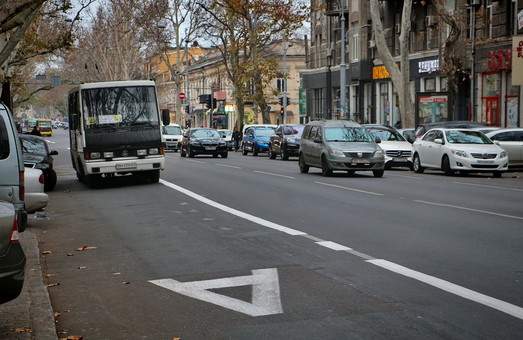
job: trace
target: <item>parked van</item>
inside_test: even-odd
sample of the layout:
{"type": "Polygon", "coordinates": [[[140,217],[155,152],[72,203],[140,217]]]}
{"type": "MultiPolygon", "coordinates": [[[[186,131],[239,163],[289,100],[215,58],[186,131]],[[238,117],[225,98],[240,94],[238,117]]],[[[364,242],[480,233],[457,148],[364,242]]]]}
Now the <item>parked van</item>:
{"type": "Polygon", "coordinates": [[[23,158],[21,150],[21,143],[18,137],[14,120],[9,110],[4,104],[0,102],[0,201],[8,202],[13,204],[17,215],[17,220],[19,224],[19,232],[24,230],[27,220],[27,216],[24,210],[24,195],[25,191],[24,182],[24,167],[23,158]]]}

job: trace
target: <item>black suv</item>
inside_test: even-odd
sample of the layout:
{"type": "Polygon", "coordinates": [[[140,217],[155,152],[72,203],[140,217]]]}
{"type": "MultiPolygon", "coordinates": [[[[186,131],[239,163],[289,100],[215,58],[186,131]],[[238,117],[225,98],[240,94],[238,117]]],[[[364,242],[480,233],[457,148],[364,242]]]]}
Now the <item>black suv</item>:
{"type": "Polygon", "coordinates": [[[281,125],[277,127],[274,135],[270,137],[268,155],[270,159],[275,159],[279,155],[282,160],[288,160],[292,156],[298,157],[301,138],[304,129],[304,125],[281,125]]]}
{"type": "Polygon", "coordinates": [[[219,155],[223,158],[228,158],[228,148],[226,142],[222,140],[220,135],[215,129],[205,128],[192,128],[185,132],[182,139],[180,153],[182,158],[187,156],[191,158],[201,154],[211,155],[216,159],[219,155]]]}

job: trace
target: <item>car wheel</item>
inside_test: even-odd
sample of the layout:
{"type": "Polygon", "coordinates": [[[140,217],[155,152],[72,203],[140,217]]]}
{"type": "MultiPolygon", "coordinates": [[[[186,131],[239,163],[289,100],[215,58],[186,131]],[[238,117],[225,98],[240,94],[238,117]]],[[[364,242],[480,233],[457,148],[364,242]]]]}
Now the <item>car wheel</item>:
{"type": "Polygon", "coordinates": [[[391,168],[391,164],[390,163],[386,163],[384,167],[385,170],[390,170],[391,168]]]}
{"type": "Polygon", "coordinates": [[[300,173],[307,174],[309,170],[309,166],[306,164],[302,153],[301,155],[300,153],[299,158],[299,165],[300,173]]]}
{"type": "Polygon", "coordinates": [[[355,170],[348,170],[347,173],[349,176],[354,176],[355,174],[355,170]]]}
{"type": "Polygon", "coordinates": [[[194,158],[195,156],[195,154],[189,146],[188,149],[188,157],[190,158],[194,158]]]}
{"type": "Polygon", "coordinates": [[[498,171],[494,171],[496,172],[493,172],[493,177],[496,178],[501,178],[502,176],[502,172],[498,171]]]}
{"type": "Polygon", "coordinates": [[[228,158],[228,152],[224,152],[226,153],[222,153],[221,156],[223,158],[228,158]]]}
{"type": "Polygon", "coordinates": [[[379,178],[383,177],[384,174],[384,170],[373,170],[373,173],[374,177],[379,178]]]}
{"type": "Polygon", "coordinates": [[[289,155],[287,149],[284,147],[282,147],[281,150],[281,159],[283,160],[287,160],[289,159],[289,155]]]}
{"type": "Polygon", "coordinates": [[[450,165],[450,161],[447,155],[444,155],[442,159],[442,163],[441,167],[444,172],[446,176],[450,176],[454,174],[454,172],[451,168],[450,165]]]}
{"type": "Polygon", "coordinates": [[[248,153],[248,152],[243,145],[242,150],[242,155],[246,156],[248,153]]]}
{"type": "Polygon", "coordinates": [[[322,171],[322,175],[325,177],[331,177],[333,174],[333,172],[324,154],[321,159],[322,160],[321,162],[322,168],[321,166],[322,171]]]}
{"type": "Polygon", "coordinates": [[[253,145],[253,156],[258,156],[259,151],[256,145],[253,145]]]}
{"type": "Polygon", "coordinates": [[[96,175],[90,174],[92,175],[85,175],[84,178],[84,184],[85,184],[90,188],[99,188],[101,185],[101,177],[100,175],[96,175]]]}
{"type": "Polygon", "coordinates": [[[418,154],[417,153],[414,155],[413,164],[413,168],[414,172],[421,174],[423,173],[425,169],[422,167],[420,159],[418,154]]]}

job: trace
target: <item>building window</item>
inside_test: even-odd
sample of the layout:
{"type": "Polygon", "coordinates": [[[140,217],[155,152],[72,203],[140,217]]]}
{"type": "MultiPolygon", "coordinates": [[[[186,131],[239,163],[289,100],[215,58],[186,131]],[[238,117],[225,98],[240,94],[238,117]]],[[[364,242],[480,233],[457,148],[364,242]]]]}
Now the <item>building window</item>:
{"type": "Polygon", "coordinates": [[[351,40],[351,58],[352,62],[356,62],[359,61],[360,57],[360,46],[359,33],[357,33],[353,35],[351,40]]]}
{"type": "Polygon", "coordinates": [[[277,78],[276,83],[277,91],[280,93],[286,92],[288,91],[287,86],[287,80],[282,78],[277,78]]]}
{"type": "Polygon", "coordinates": [[[436,79],[434,78],[426,78],[424,79],[425,87],[425,92],[432,92],[436,91],[436,79]]]}
{"type": "Polygon", "coordinates": [[[351,12],[358,12],[359,10],[359,0],[352,0],[351,3],[351,12]]]}
{"type": "Polygon", "coordinates": [[[441,92],[447,92],[448,90],[448,78],[446,77],[442,77],[440,78],[441,86],[440,84],[441,92]]]}

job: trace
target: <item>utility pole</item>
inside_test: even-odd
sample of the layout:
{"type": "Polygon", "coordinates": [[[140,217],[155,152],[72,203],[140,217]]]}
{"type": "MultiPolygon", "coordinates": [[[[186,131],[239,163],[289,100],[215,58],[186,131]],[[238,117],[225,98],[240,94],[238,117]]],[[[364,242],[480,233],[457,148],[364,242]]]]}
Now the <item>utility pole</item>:
{"type": "Polygon", "coordinates": [[[475,109],[475,90],[476,86],[475,71],[475,65],[476,57],[475,59],[476,49],[476,44],[475,40],[476,30],[476,3],[480,1],[471,1],[470,9],[471,15],[470,21],[471,33],[472,62],[471,67],[471,84],[470,88],[471,108],[471,120],[476,121],[477,119],[475,109]]]}
{"type": "Polygon", "coordinates": [[[283,124],[286,124],[287,116],[287,97],[288,99],[287,88],[288,76],[287,53],[289,46],[287,38],[285,38],[284,41],[284,53],[283,58],[284,74],[283,95],[282,107],[283,109],[283,124]]]}
{"type": "MultiPolygon", "coordinates": [[[[190,94],[189,81],[188,74],[189,62],[188,45],[189,41],[187,38],[185,41],[185,53],[186,57],[185,74],[185,89],[186,95],[187,109],[186,114],[187,112],[189,117],[184,118],[187,122],[187,118],[191,118],[192,114],[191,98],[190,94]]],[[[185,121],[184,124],[185,126],[185,121]]]]}
{"type": "Polygon", "coordinates": [[[341,24],[341,50],[340,73],[340,105],[341,113],[340,115],[343,120],[345,118],[350,119],[349,115],[347,115],[347,111],[346,84],[346,67],[347,69],[346,60],[346,47],[345,14],[345,0],[340,0],[340,4],[341,18],[340,22],[341,24]]]}

